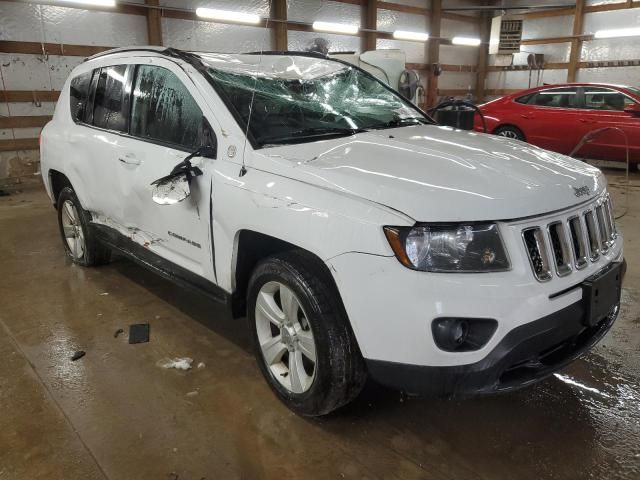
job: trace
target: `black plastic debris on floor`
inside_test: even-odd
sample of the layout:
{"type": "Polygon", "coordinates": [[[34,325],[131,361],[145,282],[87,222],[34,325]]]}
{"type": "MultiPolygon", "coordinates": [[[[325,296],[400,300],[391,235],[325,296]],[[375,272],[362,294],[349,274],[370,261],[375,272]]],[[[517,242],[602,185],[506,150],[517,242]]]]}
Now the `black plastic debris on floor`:
{"type": "Polygon", "coordinates": [[[124,331],[122,328],[120,328],[116,330],[114,334],[114,338],[118,338],[119,335],[125,332],[124,331]]]}
{"type": "Polygon", "coordinates": [[[80,351],[76,351],[71,358],[72,361],[75,361],[85,356],[86,354],[86,352],[81,350],[80,351]]]}
{"type": "Polygon", "coordinates": [[[129,344],[145,343],[149,341],[150,329],[150,324],[135,324],[129,326],[129,344]]]}

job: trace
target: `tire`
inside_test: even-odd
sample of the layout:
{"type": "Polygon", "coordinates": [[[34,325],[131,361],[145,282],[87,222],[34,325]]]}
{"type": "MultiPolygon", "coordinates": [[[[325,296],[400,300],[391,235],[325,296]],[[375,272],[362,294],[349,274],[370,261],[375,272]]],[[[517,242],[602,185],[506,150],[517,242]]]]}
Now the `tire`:
{"type": "Polygon", "coordinates": [[[287,407],[299,414],[306,416],[318,416],[327,414],[355,399],[363,388],[367,377],[365,365],[337,290],[330,275],[314,256],[301,251],[291,251],[267,258],[258,264],[252,274],[248,288],[248,318],[256,357],[260,370],[274,392],[287,407]],[[296,315],[285,315],[284,311],[296,311],[296,315]],[[299,308],[285,308],[297,302],[299,308]],[[314,346],[313,352],[309,347],[309,336],[314,346]],[[263,345],[271,345],[267,340],[273,344],[271,348],[263,350],[263,345]],[[315,363],[311,361],[310,353],[315,354],[315,363]],[[281,342],[275,342],[279,335],[281,342]],[[267,358],[273,359],[267,364],[267,358]]]}
{"type": "Polygon", "coordinates": [[[520,140],[521,141],[525,141],[525,137],[522,131],[516,127],[509,125],[504,125],[506,126],[501,126],[494,130],[494,134],[499,136],[503,136],[512,139],[520,140]]]}
{"type": "Polygon", "coordinates": [[[111,258],[111,250],[95,238],[89,226],[91,216],[82,207],[73,189],[68,186],[62,189],[57,200],[57,208],[58,224],[66,255],[75,263],[86,267],[107,264],[111,258]]]}

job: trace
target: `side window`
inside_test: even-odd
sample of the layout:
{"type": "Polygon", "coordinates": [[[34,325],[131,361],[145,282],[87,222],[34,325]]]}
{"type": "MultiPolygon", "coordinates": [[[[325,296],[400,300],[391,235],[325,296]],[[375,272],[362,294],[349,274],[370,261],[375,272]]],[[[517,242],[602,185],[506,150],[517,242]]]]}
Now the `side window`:
{"type": "Polygon", "coordinates": [[[93,125],[107,129],[125,132],[127,131],[127,116],[124,110],[125,98],[125,77],[127,65],[115,65],[117,66],[104,67],[100,71],[96,87],[93,105],[93,125]]]}
{"type": "Polygon", "coordinates": [[[137,67],[133,91],[130,133],[141,138],[154,140],[194,150],[201,146],[201,136],[203,121],[203,113],[185,86],[176,75],[169,70],[161,67],[142,65],[137,67]]]}
{"type": "Polygon", "coordinates": [[[542,90],[536,94],[529,103],[538,106],[562,108],[578,108],[577,99],[577,88],[556,88],[558,89],[542,90]]]}
{"type": "Polygon", "coordinates": [[[77,76],[70,81],[70,106],[71,116],[74,122],[79,122],[84,121],[85,115],[85,110],[90,91],[90,87],[93,71],[91,71],[77,76]]]}
{"type": "Polygon", "coordinates": [[[523,104],[527,104],[534,94],[527,94],[529,95],[522,96],[515,99],[515,102],[523,104]]]}
{"type": "Polygon", "coordinates": [[[585,109],[606,110],[622,111],[627,107],[636,102],[617,91],[612,89],[601,87],[584,87],[585,109]]]}

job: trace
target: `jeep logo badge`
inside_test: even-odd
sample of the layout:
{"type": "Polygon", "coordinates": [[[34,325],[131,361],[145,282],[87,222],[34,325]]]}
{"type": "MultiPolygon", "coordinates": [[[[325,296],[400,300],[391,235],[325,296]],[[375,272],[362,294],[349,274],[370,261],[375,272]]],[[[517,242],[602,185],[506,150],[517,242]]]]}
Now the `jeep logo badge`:
{"type": "Polygon", "coordinates": [[[586,195],[587,195],[591,192],[590,191],[588,186],[584,186],[580,187],[573,187],[574,193],[576,197],[580,197],[586,195]]]}

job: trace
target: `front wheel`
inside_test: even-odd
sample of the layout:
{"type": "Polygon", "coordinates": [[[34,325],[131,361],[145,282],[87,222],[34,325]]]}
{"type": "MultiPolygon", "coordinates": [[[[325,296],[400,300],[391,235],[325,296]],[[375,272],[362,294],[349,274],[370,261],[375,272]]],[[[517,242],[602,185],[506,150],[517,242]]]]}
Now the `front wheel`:
{"type": "Polygon", "coordinates": [[[74,190],[70,187],[64,187],[60,193],[57,200],[58,223],[66,255],[75,263],[84,266],[93,266],[108,263],[111,257],[111,251],[95,238],[89,228],[89,214],[82,209],[74,190]]]}
{"type": "Polygon", "coordinates": [[[340,299],[332,281],[313,257],[304,253],[295,251],[271,257],[258,264],[251,277],[248,292],[248,316],[254,342],[256,358],[262,373],[278,397],[292,410],[306,416],[324,415],[350,402],[359,394],[366,380],[366,371],[364,363],[340,299]]]}
{"type": "Polygon", "coordinates": [[[522,131],[516,127],[508,125],[502,126],[497,128],[493,133],[496,135],[518,140],[525,141],[525,137],[522,131]]]}

